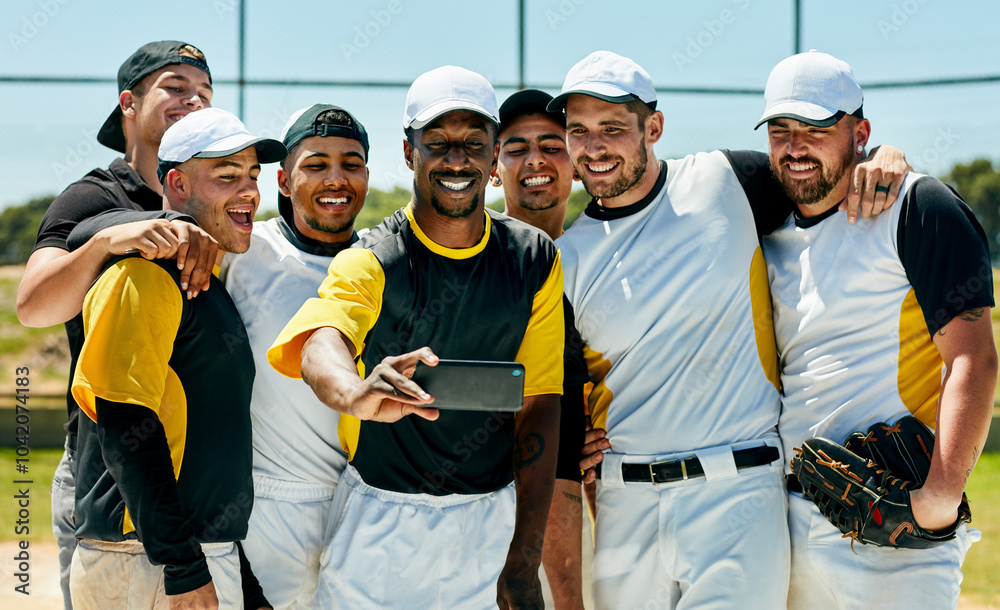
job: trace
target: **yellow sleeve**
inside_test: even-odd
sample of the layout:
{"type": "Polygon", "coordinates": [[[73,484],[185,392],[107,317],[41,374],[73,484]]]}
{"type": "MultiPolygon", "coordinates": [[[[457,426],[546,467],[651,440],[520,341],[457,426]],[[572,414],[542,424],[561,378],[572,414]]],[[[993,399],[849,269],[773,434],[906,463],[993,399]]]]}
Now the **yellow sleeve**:
{"type": "Polygon", "coordinates": [[[560,255],[557,253],[548,277],[534,297],[531,317],[526,331],[517,355],[517,361],[525,365],[525,396],[548,394],[561,395],[563,378],[563,355],[565,343],[565,328],[563,316],[563,279],[560,255]]]}
{"type": "Polygon", "coordinates": [[[158,414],[168,374],[169,364],[183,309],[183,298],[177,284],[168,272],[157,264],[141,258],[128,258],[120,261],[105,271],[88,291],[83,308],[85,340],[76,365],[71,391],[83,411],[96,422],[96,397],[111,401],[145,406],[158,414]]]}
{"type": "Polygon", "coordinates": [[[339,253],[331,263],[326,277],[319,289],[319,297],[309,299],[288,323],[267,352],[267,358],[272,367],[283,375],[293,378],[301,378],[301,351],[306,340],[313,331],[323,327],[332,327],[341,331],[353,344],[358,355],[363,351],[365,338],[379,316],[385,284],[384,270],[372,252],[361,248],[350,248],[339,253]]]}

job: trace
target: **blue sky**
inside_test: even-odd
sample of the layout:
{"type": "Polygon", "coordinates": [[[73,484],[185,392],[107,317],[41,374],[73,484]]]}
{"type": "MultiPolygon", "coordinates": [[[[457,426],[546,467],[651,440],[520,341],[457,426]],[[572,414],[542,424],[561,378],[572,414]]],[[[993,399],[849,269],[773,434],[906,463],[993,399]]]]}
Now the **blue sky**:
{"type": "MultiPolygon", "coordinates": [[[[246,70],[248,79],[332,79],[410,82],[422,72],[444,64],[456,64],[480,72],[497,85],[501,102],[513,90],[499,87],[517,82],[517,1],[480,2],[396,0],[344,2],[247,0],[246,70]]],[[[593,50],[608,49],[636,59],[662,87],[724,87],[762,89],[772,66],[794,51],[792,0],[615,1],[587,0],[526,0],[526,83],[556,92],[570,66],[593,50]]],[[[122,61],[145,41],[182,39],[204,50],[216,80],[237,78],[237,0],[209,0],[147,3],[119,0],[9,0],[0,5],[0,75],[113,77],[122,61]]],[[[802,48],[826,51],[850,63],[861,84],[1000,74],[999,2],[983,0],[950,3],[943,0],[831,1],[803,0],[802,48]]],[[[95,166],[106,166],[116,154],[95,142],[94,134],[113,107],[118,93],[114,84],[46,84],[0,83],[4,111],[0,118],[0,208],[60,190],[95,166]]],[[[1000,82],[973,85],[867,90],[865,110],[873,125],[873,143],[889,142],[903,148],[917,170],[939,175],[956,163],[983,157],[1000,162],[1000,82]]],[[[292,111],[319,101],[346,106],[364,123],[371,135],[371,185],[378,188],[408,187],[412,176],[402,163],[402,116],[405,88],[286,87],[248,86],[244,120],[252,132],[276,136],[292,111]]],[[[662,159],[715,148],[767,148],[763,133],[751,130],[763,107],[759,95],[667,94],[659,96],[667,131],[655,150],[662,159]]],[[[237,87],[218,85],[212,105],[237,111],[237,87]]],[[[262,208],[276,207],[273,168],[261,174],[262,208]]],[[[488,199],[501,194],[490,187],[488,199]]]]}

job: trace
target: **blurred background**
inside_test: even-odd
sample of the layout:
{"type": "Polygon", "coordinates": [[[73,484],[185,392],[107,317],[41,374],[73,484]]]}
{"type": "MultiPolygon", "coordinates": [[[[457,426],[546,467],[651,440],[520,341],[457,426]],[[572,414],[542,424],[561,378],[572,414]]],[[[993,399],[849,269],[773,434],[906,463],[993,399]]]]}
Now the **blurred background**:
{"type": "MultiPolygon", "coordinates": [[[[872,144],[890,143],[904,150],[915,169],[953,182],[978,215],[992,241],[995,261],[1000,242],[1000,5],[994,0],[947,2],[943,0],[657,0],[496,0],[489,2],[382,0],[343,2],[311,0],[178,0],[170,3],[117,0],[4,0],[0,5],[0,306],[0,388],[13,388],[14,367],[32,367],[32,450],[38,466],[36,521],[31,540],[51,545],[44,512],[48,489],[43,475],[58,461],[60,437],[68,362],[62,328],[28,329],[17,324],[13,299],[41,217],[52,198],[95,166],[107,166],[117,154],[95,142],[96,131],[117,103],[117,67],[139,46],[153,40],[180,39],[204,51],[216,82],[213,105],[238,113],[253,133],[276,137],[293,111],[320,101],[348,108],[367,128],[371,141],[371,190],[358,226],[372,226],[408,200],[412,176],[402,159],[402,114],[407,85],[422,72],[451,63],[482,73],[494,83],[500,102],[519,87],[537,87],[556,94],[569,67],[594,50],[605,49],[633,58],[649,72],[657,86],[667,128],[655,151],[663,159],[718,148],[766,150],[765,132],[752,130],[763,109],[762,91],[772,66],[793,53],[817,48],[848,62],[865,91],[865,114],[873,124],[872,144]]],[[[976,526],[987,534],[968,554],[962,608],[1000,607],[1000,586],[993,575],[1000,552],[1000,453],[985,453],[969,484],[976,526]]],[[[260,175],[261,216],[275,213],[277,192],[272,164],[260,175]]],[[[0,607],[42,607],[43,599],[35,595],[28,606],[19,595],[6,604],[9,562],[0,559],[0,607]]],[[[10,445],[6,424],[13,422],[12,391],[0,390],[0,445],[10,445]]],[[[6,558],[12,530],[6,504],[0,508],[0,553],[6,558]]],[[[577,184],[568,223],[587,199],[577,184]]],[[[1,467],[13,462],[14,449],[0,449],[1,467]]],[[[499,203],[501,190],[489,186],[486,200],[499,203]]]]}
{"type": "MultiPolygon", "coordinates": [[[[873,143],[889,142],[903,149],[917,170],[942,177],[975,160],[1000,161],[1000,43],[996,34],[1000,3],[984,0],[949,3],[942,0],[846,1],[796,0],[616,0],[498,0],[491,2],[388,0],[340,2],[249,0],[211,0],[141,3],[123,0],[7,0],[0,5],[0,99],[5,100],[0,118],[0,210],[57,193],[94,166],[106,166],[116,154],[98,144],[94,135],[117,101],[116,73],[121,62],[145,41],[180,38],[205,52],[215,80],[214,105],[238,113],[252,132],[277,136],[293,111],[317,102],[335,103],[351,110],[368,129],[371,139],[371,187],[383,193],[410,186],[411,174],[402,161],[402,112],[407,85],[423,71],[454,63],[486,75],[494,84],[501,101],[518,87],[536,87],[557,92],[569,67],[595,49],[608,49],[637,60],[660,88],[659,107],[666,117],[666,133],[655,149],[663,159],[716,148],[767,149],[763,131],[751,130],[762,110],[762,90],[775,63],[798,51],[818,49],[848,61],[866,92],[865,113],[873,121],[873,143]]],[[[272,165],[261,178],[262,211],[277,207],[272,165]]],[[[15,243],[0,233],[0,249],[10,258],[15,243]]],[[[983,217],[991,236],[1000,231],[1000,224],[983,217]]],[[[488,200],[500,199],[500,190],[489,188],[488,200]]]]}

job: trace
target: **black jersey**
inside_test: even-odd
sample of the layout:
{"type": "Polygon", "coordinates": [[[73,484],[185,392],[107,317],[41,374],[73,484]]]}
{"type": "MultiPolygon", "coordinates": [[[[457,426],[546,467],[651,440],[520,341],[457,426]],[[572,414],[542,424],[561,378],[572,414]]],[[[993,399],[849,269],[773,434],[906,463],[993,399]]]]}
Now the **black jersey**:
{"type": "MultiPolygon", "coordinates": [[[[362,377],[385,358],[428,346],[441,358],[522,362],[525,367],[525,395],[562,394],[564,334],[561,267],[555,245],[542,232],[516,220],[487,210],[484,238],[472,248],[452,249],[435,244],[421,231],[409,207],[400,210],[335,259],[316,299],[308,300],[278,338],[268,355],[270,363],[283,374],[300,377],[301,345],[310,331],[326,326],[337,328],[354,343],[362,377]]],[[[348,416],[341,417],[341,440],[353,464],[367,484],[396,492],[437,494],[490,492],[511,483],[514,422],[512,414],[444,410],[436,422],[409,416],[395,423],[364,422],[348,416]]]]}

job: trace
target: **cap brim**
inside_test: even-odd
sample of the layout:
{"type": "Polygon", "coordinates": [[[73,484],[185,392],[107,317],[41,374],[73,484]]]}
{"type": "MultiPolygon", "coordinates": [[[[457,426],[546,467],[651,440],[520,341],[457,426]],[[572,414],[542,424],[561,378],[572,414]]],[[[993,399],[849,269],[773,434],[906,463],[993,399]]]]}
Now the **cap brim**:
{"type": "Polygon", "coordinates": [[[444,100],[426,108],[416,116],[410,122],[406,127],[414,129],[421,129],[443,115],[449,112],[463,110],[474,112],[481,115],[495,124],[499,126],[499,119],[484,108],[466,101],[444,100]]]}
{"type": "Polygon", "coordinates": [[[253,137],[241,134],[224,139],[214,145],[208,150],[193,155],[194,158],[221,158],[235,154],[252,146],[256,148],[259,163],[271,163],[283,160],[288,152],[280,141],[268,138],[253,137]]]}
{"type": "Polygon", "coordinates": [[[828,127],[836,124],[845,113],[811,103],[798,101],[789,101],[777,104],[767,109],[755,126],[755,130],[768,121],[781,118],[796,120],[817,127],[828,127]]]}
{"type": "Polygon", "coordinates": [[[104,123],[98,133],[96,138],[99,143],[111,149],[124,154],[126,151],[126,143],[124,133],[122,127],[122,114],[120,106],[116,105],[115,109],[104,123]]]}
{"type": "Polygon", "coordinates": [[[599,99],[606,102],[620,104],[629,102],[641,99],[632,94],[619,91],[617,94],[583,89],[565,91],[557,96],[547,105],[546,109],[550,112],[560,112],[564,110],[569,96],[574,94],[585,95],[599,99]]]}

